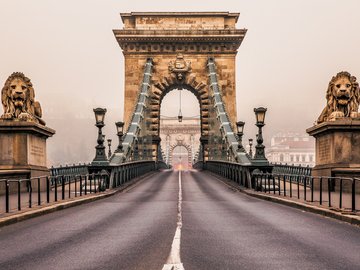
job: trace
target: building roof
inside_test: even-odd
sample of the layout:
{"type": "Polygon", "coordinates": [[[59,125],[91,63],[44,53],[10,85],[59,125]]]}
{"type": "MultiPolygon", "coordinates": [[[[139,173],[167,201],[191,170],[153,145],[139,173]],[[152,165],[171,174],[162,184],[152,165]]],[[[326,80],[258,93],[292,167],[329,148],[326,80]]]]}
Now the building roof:
{"type": "Polygon", "coordinates": [[[128,13],[120,13],[123,22],[124,24],[124,19],[127,17],[134,17],[138,16],[147,17],[172,17],[177,16],[177,17],[181,16],[188,17],[210,17],[208,16],[215,17],[233,17],[235,18],[235,22],[237,22],[240,15],[240,13],[220,12],[132,12],[128,13]]]}

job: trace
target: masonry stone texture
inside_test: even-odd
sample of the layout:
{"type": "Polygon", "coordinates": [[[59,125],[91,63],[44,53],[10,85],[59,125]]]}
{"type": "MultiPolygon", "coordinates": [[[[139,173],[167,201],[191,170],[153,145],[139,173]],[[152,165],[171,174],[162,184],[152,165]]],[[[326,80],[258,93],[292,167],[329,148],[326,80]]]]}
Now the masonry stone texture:
{"type": "Polygon", "coordinates": [[[124,29],[114,31],[115,36],[123,52],[125,60],[124,113],[124,121],[128,126],[138,96],[143,74],[143,68],[148,57],[153,58],[154,68],[151,87],[152,92],[156,91],[154,84],[169,76],[169,63],[175,60],[180,52],[183,56],[185,61],[191,62],[191,75],[195,77],[196,82],[205,84],[206,92],[210,90],[208,79],[207,61],[210,56],[215,58],[218,78],[227,112],[232,123],[236,123],[236,111],[235,58],[239,47],[246,33],[246,29],[236,29],[235,25],[239,17],[239,13],[217,12],[191,12],[187,13],[175,12],[169,13],[159,12],[135,13],[121,13],[124,29]]]}

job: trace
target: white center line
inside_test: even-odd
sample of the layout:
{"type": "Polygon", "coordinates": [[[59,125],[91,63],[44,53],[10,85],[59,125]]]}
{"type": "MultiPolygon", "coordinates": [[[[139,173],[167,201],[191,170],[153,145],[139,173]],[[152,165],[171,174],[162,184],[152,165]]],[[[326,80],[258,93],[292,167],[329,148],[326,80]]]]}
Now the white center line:
{"type": "Polygon", "coordinates": [[[167,260],[166,264],[163,266],[162,270],[185,270],[182,263],[181,264],[180,251],[181,238],[182,218],[182,187],[181,170],[179,170],[179,184],[178,205],[177,226],[175,233],[172,244],[170,253],[167,260]]]}

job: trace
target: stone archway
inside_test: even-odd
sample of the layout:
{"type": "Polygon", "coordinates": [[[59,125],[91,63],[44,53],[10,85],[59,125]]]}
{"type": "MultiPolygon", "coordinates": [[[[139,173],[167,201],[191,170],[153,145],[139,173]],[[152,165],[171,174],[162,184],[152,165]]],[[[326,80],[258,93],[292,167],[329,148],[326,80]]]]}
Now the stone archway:
{"type": "Polygon", "coordinates": [[[191,168],[192,166],[192,151],[191,146],[187,144],[182,141],[176,141],[178,142],[170,146],[170,157],[169,164],[173,165],[173,152],[176,147],[183,147],[187,150],[188,154],[188,168],[191,168]]]}
{"type": "Polygon", "coordinates": [[[181,88],[191,91],[199,101],[201,120],[201,142],[205,157],[206,145],[213,129],[209,127],[209,122],[218,116],[208,113],[215,106],[211,106],[211,88],[213,84],[208,81],[211,76],[208,67],[208,58],[216,58],[216,73],[218,77],[218,86],[227,114],[227,119],[226,123],[230,123],[234,128],[237,115],[236,111],[235,62],[237,51],[243,40],[247,30],[235,28],[240,13],[217,12],[133,12],[131,13],[122,13],[121,17],[124,23],[124,28],[120,30],[114,30],[114,34],[123,52],[125,60],[124,119],[127,128],[130,124],[142,85],[142,78],[146,75],[152,76],[151,81],[145,85],[150,88],[148,107],[150,111],[145,120],[149,125],[147,132],[152,138],[154,154],[158,152],[160,140],[159,134],[160,130],[159,122],[161,102],[163,97],[171,90],[181,88]],[[148,58],[152,59],[153,70],[151,74],[143,74],[143,68],[148,58]]]}
{"type": "Polygon", "coordinates": [[[169,164],[170,155],[170,151],[173,150],[172,146],[176,146],[180,140],[181,141],[186,144],[191,148],[191,159],[195,159],[195,155],[199,150],[201,133],[200,132],[200,119],[197,117],[184,117],[182,122],[179,124],[177,117],[170,117],[164,118],[164,117],[160,119],[160,129],[161,147],[164,153],[164,158],[165,162],[169,164]]]}
{"type": "MultiPolygon", "coordinates": [[[[155,136],[159,136],[160,130],[160,113],[161,105],[162,101],[166,94],[173,90],[178,89],[185,89],[189,91],[195,95],[199,102],[199,106],[201,126],[201,136],[207,136],[209,129],[209,97],[207,84],[204,82],[196,80],[196,74],[189,72],[191,71],[183,72],[179,71],[177,72],[171,72],[162,78],[154,81],[150,96],[150,112],[149,119],[147,119],[151,124],[150,128],[155,136]],[[179,80],[179,74],[182,76],[179,80]]],[[[169,69],[172,62],[170,60],[169,65],[169,69]]],[[[177,61],[179,58],[179,54],[176,59],[177,61]]]]}
{"type": "MultiPolygon", "coordinates": [[[[246,35],[247,29],[237,29],[236,24],[240,14],[227,12],[133,12],[129,13],[122,13],[121,17],[125,28],[113,31],[115,36],[124,54],[125,62],[124,121],[128,127],[137,100],[143,74],[143,69],[147,58],[152,57],[154,69],[153,79],[151,83],[158,90],[152,89],[152,94],[155,98],[152,106],[160,101],[155,99],[170,89],[184,85],[202,99],[207,100],[209,90],[207,61],[210,56],[216,58],[219,83],[222,90],[222,98],[231,122],[234,126],[236,119],[235,59],[238,49],[246,35]],[[184,62],[191,62],[191,71],[183,73],[182,67],[178,68],[174,62],[179,54],[183,55],[184,62]],[[183,80],[179,86],[177,80],[183,80]],[[183,74],[187,78],[182,78],[183,74]]],[[[200,101],[200,106],[204,110],[206,101],[200,101]]]]}

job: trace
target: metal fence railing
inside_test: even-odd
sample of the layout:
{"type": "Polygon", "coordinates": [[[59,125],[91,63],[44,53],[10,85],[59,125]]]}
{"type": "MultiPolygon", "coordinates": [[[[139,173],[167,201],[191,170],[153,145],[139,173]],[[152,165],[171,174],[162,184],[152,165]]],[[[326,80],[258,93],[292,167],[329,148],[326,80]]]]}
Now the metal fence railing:
{"type": "Polygon", "coordinates": [[[86,164],[84,163],[85,164],[80,164],[68,165],[56,167],[51,167],[50,170],[50,174],[51,176],[64,175],[74,175],[85,174],[89,173],[88,166],[89,168],[90,164],[86,164]]]}
{"type": "Polygon", "coordinates": [[[286,197],[292,199],[299,200],[307,203],[330,208],[345,212],[360,212],[360,178],[340,177],[319,177],[311,176],[311,168],[295,166],[291,169],[289,165],[282,165],[279,170],[273,169],[273,173],[265,173],[253,167],[244,166],[237,163],[222,161],[207,161],[202,164],[196,164],[198,168],[203,168],[235,182],[241,186],[252,189],[257,192],[262,192],[274,195],[286,197]],[[285,173],[279,173],[279,171],[292,172],[298,172],[293,174],[285,173]]]}
{"type": "Polygon", "coordinates": [[[8,213],[16,210],[20,211],[24,208],[31,208],[36,205],[39,206],[66,199],[73,198],[85,195],[89,193],[95,193],[103,191],[108,181],[108,177],[106,174],[99,173],[95,174],[71,175],[44,176],[27,179],[0,179],[0,189],[5,190],[5,194],[2,195],[4,204],[0,203],[0,213],[8,213]]]}
{"type": "MultiPolygon", "coordinates": [[[[241,165],[241,164],[233,162],[221,161],[208,161],[204,163],[203,168],[207,170],[211,171],[225,178],[227,178],[235,182],[241,186],[248,188],[252,187],[251,175],[251,171],[249,167],[241,165]]],[[[198,166],[200,167],[200,163],[198,166]]]]}
{"type": "Polygon", "coordinates": [[[297,166],[285,164],[277,163],[273,163],[273,171],[271,171],[275,174],[285,174],[298,175],[311,176],[312,168],[308,166],[304,167],[305,166],[297,166]]]}
{"type": "Polygon", "coordinates": [[[360,178],[332,177],[316,177],[304,175],[272,174],[255,173],[253,176],[255,180],[255,190],[267,193],[271,193],[286,197],[299,199],[307,202],[329,207],[336,208],[340,210],[350,210],[354,212],[360,211],[360,178]]]}
{"type": "Polygon", "coordinates": [[[0,198],[0,215],[2,214],[24,210],[26,208],[31,208],[73,198],[79,197],[90,194],[102,192],[110,188],[114,188],[124,184],[132,179],[140,176],[146,173],[157,169],[158,167],[155,161],[139,161],[124,163],[116,166],[106,167],[102,170],[95,173],[88,173],[89,170],[82,165],[71,166],[56,168],[51,168],[49,176],[44,176],[27,179],[0,179],[0,190],[4,191],[0,198]]]}
{"type": "Polygon", "coordinates": [[[111,174],[110,177],[110,184],[109,182],[110,187],[114,188],[124,184],[132,179],[140,176],[151,171],[153,171],[157,169],[156,162],[152,161],[136,161],[138,162],[125,163],[116,166],[112,168],[111,174]]]}

